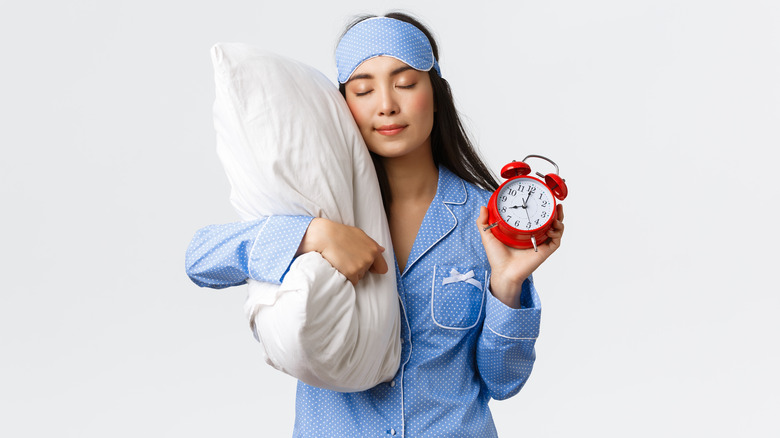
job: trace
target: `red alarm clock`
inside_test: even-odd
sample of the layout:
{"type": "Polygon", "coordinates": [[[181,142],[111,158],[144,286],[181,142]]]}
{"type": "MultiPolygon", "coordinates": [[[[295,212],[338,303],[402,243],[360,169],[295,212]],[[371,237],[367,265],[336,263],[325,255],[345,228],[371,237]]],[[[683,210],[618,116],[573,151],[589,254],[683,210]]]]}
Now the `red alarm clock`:
{"type": "Polygon", "coordinates": [[[533,248],[538,251],[537,242],[542,243],[547,240],[547,232],[557,216],[556,199],[563,201],[569,193],[565,181],[558,174],[558,166],[551,160],[539,155],[529,155],[520,162],[513,161],[502,168],[501,176],[506,179],[492,195],[488,202],[488,227],[497,239],[508,246],[521,249],[533,248]],[[530,158],[539,158],[547,161],[555,167],[555,173],[546,174],[536,173],[541,179],[528,175],[532,172],[530,166],[524,162],[530,158]]]}

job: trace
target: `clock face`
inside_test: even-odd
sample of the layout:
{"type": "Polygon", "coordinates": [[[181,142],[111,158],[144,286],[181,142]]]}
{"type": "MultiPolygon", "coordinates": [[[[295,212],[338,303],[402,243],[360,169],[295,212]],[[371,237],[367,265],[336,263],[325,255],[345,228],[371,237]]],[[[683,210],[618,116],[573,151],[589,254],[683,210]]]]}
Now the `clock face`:
{"type": "Polygon", "coordinates": [[[502,219],[513,228],[524,231],[535,230],[545,225],[551,218],[555,204],[551,191],[539,181],[533,178],[521,177],[506,182],[501,189],[496,198],[497,209],[502,219]]]}

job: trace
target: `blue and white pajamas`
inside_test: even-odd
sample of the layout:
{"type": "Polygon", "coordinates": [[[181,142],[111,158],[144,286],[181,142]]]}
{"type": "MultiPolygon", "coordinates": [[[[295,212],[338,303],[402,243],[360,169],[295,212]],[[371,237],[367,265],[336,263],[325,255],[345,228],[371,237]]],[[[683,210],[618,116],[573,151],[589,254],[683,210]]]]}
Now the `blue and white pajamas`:
{"type": "MultiPolygon", "coordinates": [[[[298,382],[294,436],[380,437],[384,436],[429,437],[435,436],[494,437],[496,432],[488,405],[489,399],[505,399],[517,393],[529,378],[535,358],[534,346],[539,330],[541,305],[531,277],[522,284],[521,309],[511,309],[493,297],[489,289],[490,268],[476,224],[481,206],[485,206],[491,194],[466,182],[440,166],[437,192],[425,216],[403,273],[395,266],[401,310],[402,362],[394,379],[363,392],[344,393],[321,389],[298,382]]],[[[187,252],[187,273],[198,285],[218,288],[241,284],[248,278],[279,283],[292,260],[311,218],[296,216],[274,216],[251,222],[211,226],[198,231],[187,252]]]]}

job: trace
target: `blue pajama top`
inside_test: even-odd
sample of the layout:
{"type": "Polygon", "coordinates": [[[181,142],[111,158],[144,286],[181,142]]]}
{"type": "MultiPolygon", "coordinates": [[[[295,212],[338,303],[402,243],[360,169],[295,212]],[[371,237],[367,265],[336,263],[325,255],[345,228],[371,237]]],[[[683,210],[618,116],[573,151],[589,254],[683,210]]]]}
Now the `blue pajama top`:
{"type": "MultiPolygon", "coordinates": [[[[401,310],[401,330],[402,352],[400,366],[393,380],[362,392],[344,393],[321,389],[298,382],[294,437],[378,437],[391,436],[414,437],[497,437],[488,403],[490,399],[505,399],[517,393],[529,378],[535,358],[534,344],[539,332],[541,306],[531,277],[522,284],[521,309],[511,309],[493,297],[489,289],[490,268],[476,224],[481,206],[486,205],[490,193],[462,180],[444,167],[440,167],[437,191],[419,230],[403,273],[395,266],[401,310]]],[[[200,286],[218,288],[242,284],[247,278],[280,283],[291,262],[311,219],[307,217],[275,216],[250,222],[210,226],[197,231],[186,254],[186,270],[191,279],[200,286]]]]}

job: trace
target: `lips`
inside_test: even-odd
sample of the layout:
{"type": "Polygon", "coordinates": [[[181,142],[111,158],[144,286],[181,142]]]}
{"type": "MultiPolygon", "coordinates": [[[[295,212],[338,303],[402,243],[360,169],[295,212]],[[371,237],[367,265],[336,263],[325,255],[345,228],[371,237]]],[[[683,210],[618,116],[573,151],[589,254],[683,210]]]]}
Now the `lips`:
{"type": "Polygon", "coordinates": [[[405,125],[394,124],[390,125],[383,125],[376,128],[375,129],[379,134],[389,136],[395,135],[403,131],[406,127],[405,125]]]}

